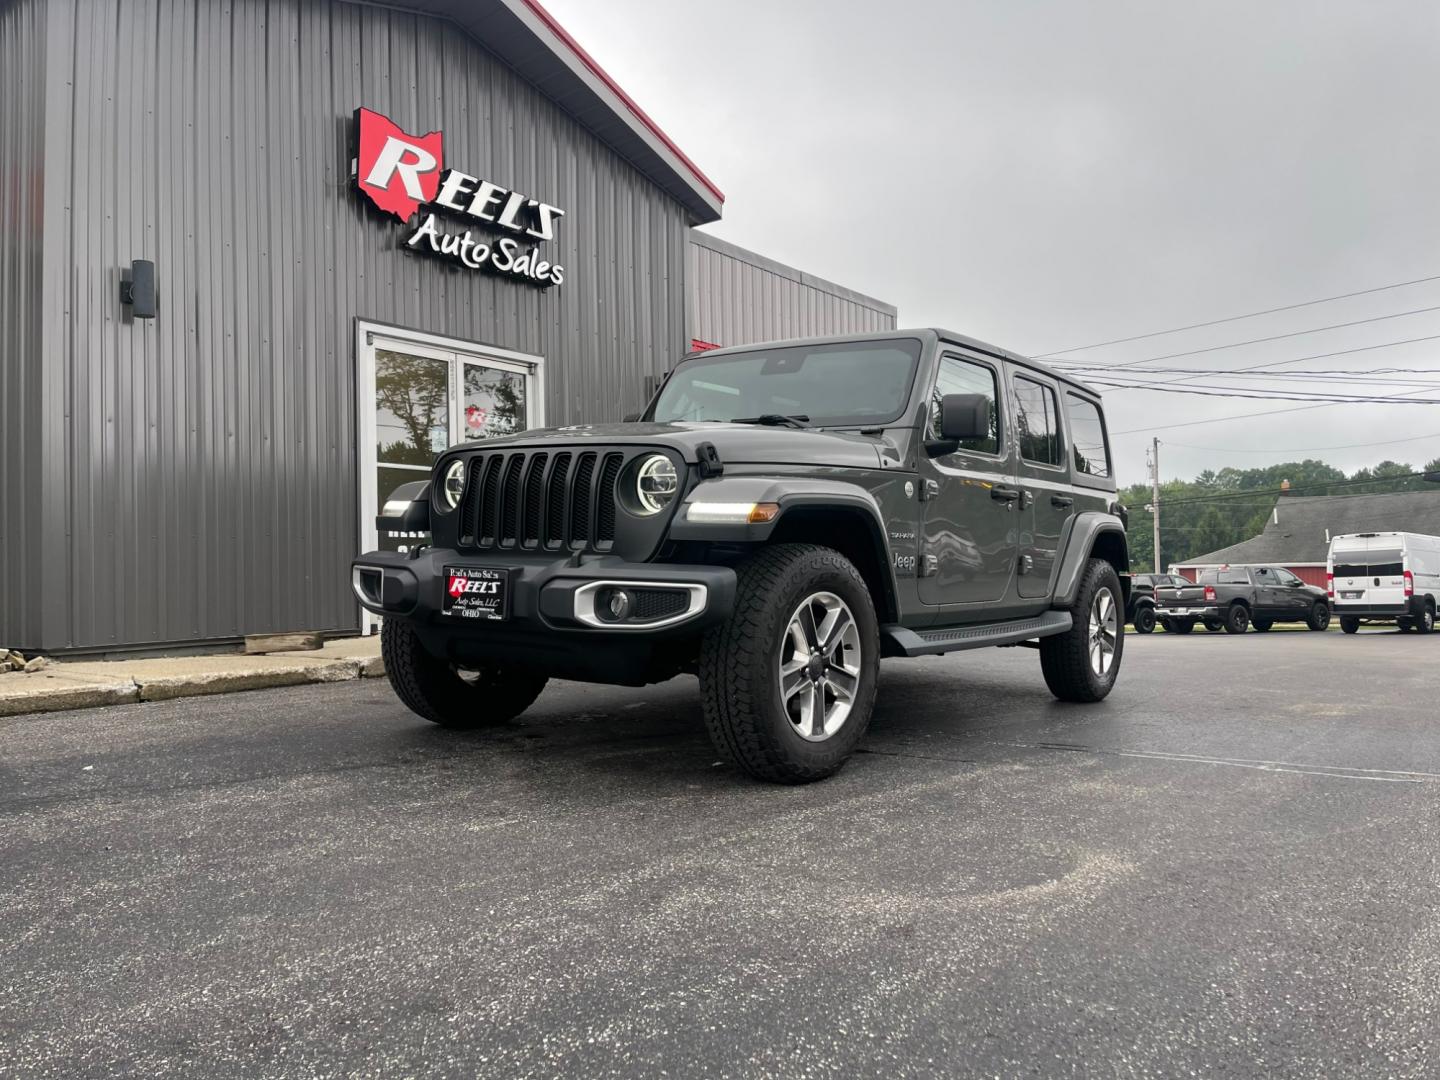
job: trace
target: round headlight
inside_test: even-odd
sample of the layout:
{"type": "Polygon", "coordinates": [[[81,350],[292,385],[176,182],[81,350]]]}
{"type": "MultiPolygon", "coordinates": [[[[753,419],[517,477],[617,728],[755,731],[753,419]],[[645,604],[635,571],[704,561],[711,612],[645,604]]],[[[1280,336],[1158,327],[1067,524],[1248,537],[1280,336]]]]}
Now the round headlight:
{"type": "Polygon", "coordinates": [[[464,489],[466,477],[466,464],[464,460],[455,460],[446,468],[441,489],[446,510],[453,510],[459,505],[464,489]]]}
{"type": "Polygon", "coordinates": [[[671,460],[666,455],[656,454],[644,459],[636,473],[636,496],[639,512],[649,515],[660,512],[675,498],[679,486],[677,472],[671,460]]]}

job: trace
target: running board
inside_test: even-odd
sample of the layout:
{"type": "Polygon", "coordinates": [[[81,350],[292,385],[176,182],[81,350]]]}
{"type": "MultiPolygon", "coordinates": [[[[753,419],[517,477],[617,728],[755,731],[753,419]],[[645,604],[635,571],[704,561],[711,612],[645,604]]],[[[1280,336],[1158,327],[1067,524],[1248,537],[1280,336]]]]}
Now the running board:
{"type": "Polygon", "coordinates": [[[915,630],[892,624],[883,626],[881,632],[886,647],[882,650],[885,655],[919,656],[996,646],[1016,645],[1030,639],[1048,637],[1066,632],[1072,627],[1073,619],[1069,611],[1051,610],[1031,618],[986,624],[915,630]]]}

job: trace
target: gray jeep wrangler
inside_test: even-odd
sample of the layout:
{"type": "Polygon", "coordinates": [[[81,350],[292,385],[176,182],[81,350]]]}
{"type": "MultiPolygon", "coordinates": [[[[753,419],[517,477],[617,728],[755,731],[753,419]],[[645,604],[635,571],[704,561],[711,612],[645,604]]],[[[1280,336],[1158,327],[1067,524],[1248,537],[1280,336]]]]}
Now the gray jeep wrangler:
{"type": "Polygon", "coordinates": [[[1109,694],[1119,672],[1130,578],[1123,509],[1117,506],[1101,403],[1094,391],[1025,358],[953,333],[928,329],[708,351],[688,356],[673,370],[637,422],[537,430],[454,448],[440,457],[429,480],[399,488],[377,519],[380,530],[429,534],[432,542],[404,553],[368,552],[352,562],[352,586],[362,605],[383,617],[382,648],[389,679],[402,702],[428,721],[460,729],[507,721],[528,708],[551,677],[636,686],[698,674],[705,721],[716,746],[752,776],[775,782],[809,782],[837,772],[859,743],[872,714],[879,660],[1017,644],[1038,649],[1045,682],[1062,701],[1097,702],[1109,694]]]}

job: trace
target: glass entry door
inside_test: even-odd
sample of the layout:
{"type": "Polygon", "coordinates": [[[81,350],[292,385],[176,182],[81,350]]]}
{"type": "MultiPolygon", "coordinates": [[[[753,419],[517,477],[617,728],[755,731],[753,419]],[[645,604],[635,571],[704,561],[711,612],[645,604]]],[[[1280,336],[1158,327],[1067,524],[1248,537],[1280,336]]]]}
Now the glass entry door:
{"type": "Polygon", "coordinates": [[[361,325],[357,346],[358,423],[360,432],[361,517],[359,550],[405,551],[429,540],[428,534],[377,533],[374,520],[379,508],[399,485],[427,478],[438,456],[451,446],[507,435],[543,425],[542,358],[453,342],[430,335],[404,333],[361,325]]]}

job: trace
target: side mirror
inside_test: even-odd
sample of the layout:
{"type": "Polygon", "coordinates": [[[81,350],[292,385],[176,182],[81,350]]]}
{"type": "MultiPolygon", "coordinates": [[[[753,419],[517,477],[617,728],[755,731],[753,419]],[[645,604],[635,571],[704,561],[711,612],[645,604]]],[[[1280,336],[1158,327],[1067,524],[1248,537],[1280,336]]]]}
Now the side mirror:
{"type": "Polygon", "coordinates": [[[940,411],[940,435],[943,440],[957,442],[966,440],[987,438],[990,434],[990,400],[986,396],[977,394],[947,394],[942,397],[940,411]]]}
{"type": "Polygon", "coordinates": [[[377,532],[427,533],[430,528],[429,502],[427,495],[428,479],[399,485],[387,498],[376,520],[377,532]]]}
{"type": "Polygon", "coordinates": [[[622,421],[625,423],[635,423],[640,421],[643,414],[641,413],[632,413],[624,416],[622,421]]]}

